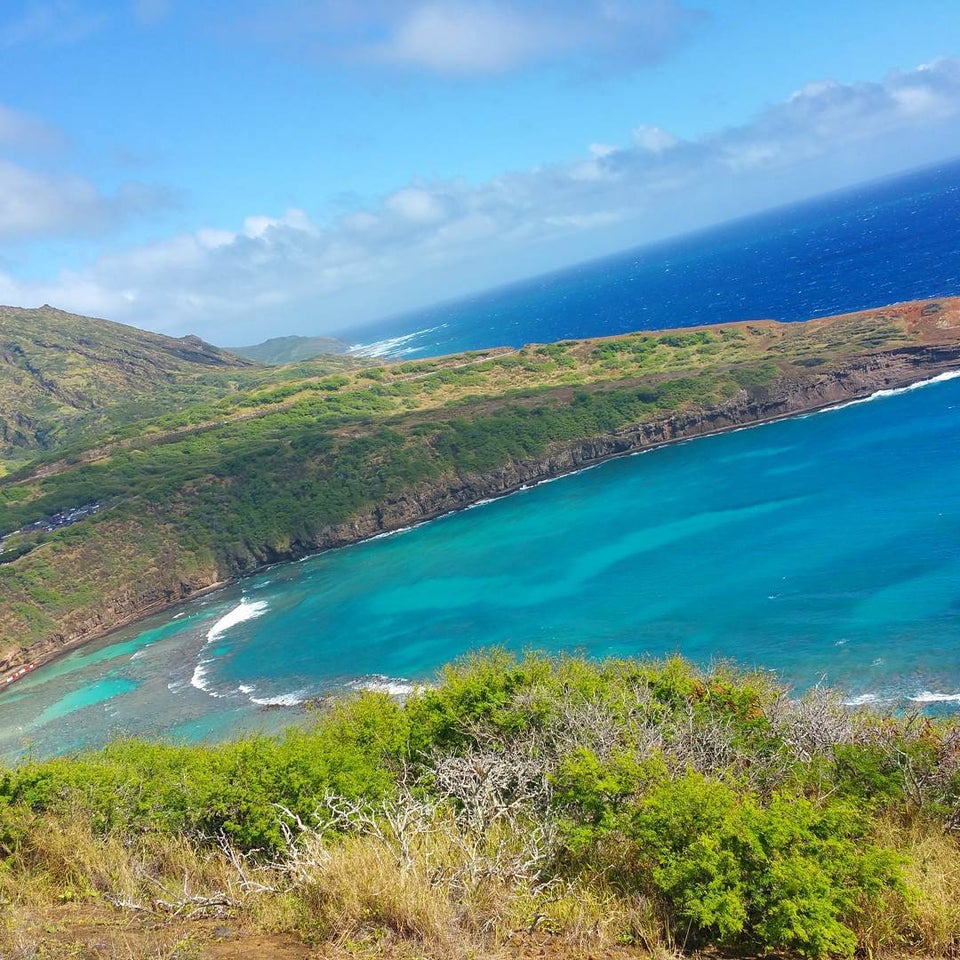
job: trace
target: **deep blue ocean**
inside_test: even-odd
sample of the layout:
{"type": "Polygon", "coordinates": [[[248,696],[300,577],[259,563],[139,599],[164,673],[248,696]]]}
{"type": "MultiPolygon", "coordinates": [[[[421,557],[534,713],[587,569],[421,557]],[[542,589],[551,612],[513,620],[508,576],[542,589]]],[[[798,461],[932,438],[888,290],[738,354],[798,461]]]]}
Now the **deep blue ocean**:
{"type": "MultiPolygon", "coordinates": [[[[389,537],[276,567],[165,615],[151,618],[40,668],[0,696],[0,756],[46,755],[101,743],[118,734],[160,735],[189,740],[285,726],[302,716],[302,701],[346,689],[369,688],[402,693],[455,657],[488,646],[622,656],[683,654],[704,665],[720,659],[774,671],[798,691],[825,682],[853,703],[944,712],[960,706],[960,379],[952,379],[820,413],[672,446],[611,462],[389,537]]],[[[365,331],[363,342],[381,352],[410,355],[747,318],[801,319],[927,296],[960,294],[960,163],[768,214],[421,313],[365,331]]]]}
{"type": "Polygon", "coordinates": [[[630,251],[463,300],[406,315],[339,335],[369,354],[395,357],[437,355],[499,345],[519,347],[523,344],[746,319],[802,320],[910,300],[960,292],[960,160],[741,220],[674,240],[630,251]]]}

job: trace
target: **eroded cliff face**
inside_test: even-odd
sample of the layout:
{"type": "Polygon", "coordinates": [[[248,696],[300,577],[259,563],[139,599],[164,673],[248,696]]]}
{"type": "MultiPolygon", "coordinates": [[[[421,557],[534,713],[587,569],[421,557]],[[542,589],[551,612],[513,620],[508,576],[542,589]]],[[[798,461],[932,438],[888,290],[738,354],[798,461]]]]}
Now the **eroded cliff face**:
{"type": "Polygon", "coordinates": [[[289,555],[277,559],[295,559],[308,553],[344,545],[444,515],[490,497],[505,495],[523,487],[560,476],[611,458],[650,449],[668,443],[765,422],[869,396],[879,390],[899,388],[960,368],[960,347],[938,348],[910,348],[894,353],[855,359],[841,369],[784,378],[752,394],[745,389],[723,405],[704,411],[688,411],[632,425],[611,435],[594,437],[554,446],[542,457],[513,461],[487,474],[448,476],[437,482],[419,485],[344,523],[327,529],[315,542],[294,545],[289,555]]]}
{"type": "Polygon", "coordinates": [[[285,550],[267,548],[240,568],[224,571],[212,567],[183,580],[161,566],[152,581],[134,584],[112,596],[105,596],[96,610],[74,615],[41,641],[24,648],[10,644],[0,651],[0,672],[27,662],[39,662],[130,622],[218,586],[236,576],[249,574],[266,564],[297,559],[316,552],[353,543],[462,509],[486,498],[505,495],[520,488],[566,474],[609,458],[645,450],[667,443],[777,419],[868,396],[879,390],[900,388],[960,368],[960,344],[913,347],[851,359],[841,366],[822,371],[814,366],[780,378],[768,386],[742,390],[720,406],[704,410],[685,411],[629,426],[613,434],[554,445],[539,457],[513,461],[485,474],[453,474],[413,487],[340,524],[326,528],[310,541],[294,541],[285,550]]]}
{"type": "Polygon", "coordinates": [[[64,618],[58,629],[40,640],[25,646],[10,642],[0,645],[0,675],[27,663],[38,663],[48,661],[61,653],[172,605],[179,603],[196,594],[218,586],[216,569],[212,569],[188,578],[179,578],[169,574],[161,574],[152,581],[133,584],[111,596],[105,596],[98,608],[75,611],[64,618]]]}

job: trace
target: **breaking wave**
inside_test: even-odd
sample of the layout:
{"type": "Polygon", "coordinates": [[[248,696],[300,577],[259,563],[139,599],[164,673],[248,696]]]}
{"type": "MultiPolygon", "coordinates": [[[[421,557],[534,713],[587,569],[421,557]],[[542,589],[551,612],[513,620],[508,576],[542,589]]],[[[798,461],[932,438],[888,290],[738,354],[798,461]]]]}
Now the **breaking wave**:
{"type": "Polygon", "coordinates": [[[412,341],[441,329],[444,325],[427,328],[410,333],[365,344],[352,344],[348,352],[355,357],[376,358],[391,358],[404,356],[417,351],[419,347],[411,345],[412,341]]]}
{"type": "Polygon", "coordinates": [[[296,706],[305,702],[307,696],[305,691],[300,690],[291,693],[283,694],[271,697],[250,697],[250,701],[255,704],[263,706],[296,706]]]}
{"type": "Polygon", "coordinates": [[[359,691],[376,692],[398,697],[407,696],[424,686],[402,678],[391,678],[377,673],[370,676],[351,681],[346,685],[350,688],[359,691]]]}
{"type": "MultiPolygon", "coordinates": [[[[268,603],[264,601],[247,601],[245,597],[240,604],[218,620],[207,633],[204,649],[208,647],[224,633],[236,625],[261,616],[268,610],[268,603]]],[[[208,668],[215,658],[199,659],[189,683],[194,687],[216,698],[222,698],[224,694],[217,692],[209,682],[207,678],[208,668]]]]}
{"type": "Polygon", "coordinates": [[[848,401],[813,412],[814,414],[834,411],[884,398],[903,394],[935,384],[960,378],[960,371],[948,371],[935,376],[903,387],[878,390],[866,397],[848,401]]]}
{"type": "Polygon", "coordinates": [[[960,703],[960,693],[950,694],[946,694],[928,691],[923,691],[909,698],[912,702],[925,704],[940,703],[960,703]]]}

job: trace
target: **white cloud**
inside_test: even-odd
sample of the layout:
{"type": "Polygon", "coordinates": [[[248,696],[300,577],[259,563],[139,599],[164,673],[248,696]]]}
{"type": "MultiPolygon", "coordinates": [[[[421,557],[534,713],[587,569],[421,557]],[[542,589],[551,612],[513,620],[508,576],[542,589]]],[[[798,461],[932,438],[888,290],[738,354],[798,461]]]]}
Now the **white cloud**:
{"type": "Polygon", "coordinates": [[[659,127],[651,125],[643,125],[634,129],[633,134],[633,140],[638,148],[649,153],[658,154],[670,149],[677,145],[680,141],[676,137],[659,127]]]}
{"type": "Polygon", "coordinates": [[[248,217],[244,220],[242,234],[249,238],[259,239],[279,234],[286,230],[300,231],[309,234],[316,235],[319,231],[310,221],[308,216],[303,210],[292,208],[287,210],[282,217],[276,218],[261,215],[248,217]]]}
{"type": "Polygon", "coordinates": [[[503,4],[438,2],[420,4],[409,11],[407,17],[399,22],[387,42],[368,51],[373,58],[450,74],[496,73],[511,69],[531,59],[566,48],[572,40],[560,23],[547,18],[539,20],[503,4]]]}
{"type": "Polygon", "coordinates": [[[66,140],[61,132],[40,120],[14,108],[0,104],[0,147],[27,149],[46,149],[61,146],[66,140]]]}
{"type": "MultiPolygon", "coordinates": [[[[0,301],[29,305],[46,302],[179,335],[193,331],[225,345],[252,342],[279,333],[317,333],[339,329],[428,302],[757,210],[960,153],[960,60],[944,60],[873,83],[845,84],[834,82],[812,84],[743,125],[720,130],[694,141],[680,140],[655,127],[639,126],[627,148],[592,148],[576,161],[503,175],[476,186],[462,181],[414,182],[385,196],[380,202],[321,225],[297,208],[278,216],[252,215],[236,230],[208,228],[103,257],[85,269],[67,272],[48,282],[22,283],[0,274],[0,301]]],[[[53,225],[101,208],[106,201],[81,180],[31,184],[29,203],[9,201],[10,178],[32,176],[7,164],[0,173],[0,224],[35,230],[43,209],[53,225]]]]}
{"type": "Polygon", "coordinates": [[[589,152],[593,157],[600,158],[604,157],[616,152],[618,148],[613,145],[601,143],[591,143],[588,148],[589,152]]]}
{"type": "Polygon", "coordinates": [[[35,170],[24,165],[23,154],[44,150],[48,155],[43,159],[63,162],[63,157],[57,151],[68,144],[62,131],[35,117],[7,105],[0,103],[0,243],[43,237],[97,234],[116,226],[130,217],[170,205],[170,197],[164,189],[132,181],[123,183],[112,193],[105,191],[86,178],[64,170],[35,170]]]}
{"type": "Polygon", "coordinates": [[[410,187],[399,191],[388,197],[384,204],[386,210],[414,223],[434,223],[444,219],[445,214],[443,206],[438,197],[421,187],[410,187]]]}
{"type": "Polygon", "coordinates": [[[275,6],[248,22],[250,33],[323,61],[338,57],[362,64],[385,64],[454,76],[480,76],[502,73],[537,63],[572,60],[578,69],[605,70],[628,68],[655,63],[671,52],[704,15],[685,7],[677,0],[401,0],[348,3],[343,0],[287,0],[279,14],[275,6]]]}
{"type": "Polygon", "coordinates": [[[43,236],[59,236],[99,233],[122,222],[131,216],[166,205],[169,199],[163,190],[133,182],[124,184],[112,195],[104,193],[88,180],[74,175],[38,173],[0,157],[0,242],[18,241],[43,236]]]}
{"type": "Polygon", "coordinates": [[[811,82],[783,103],[770,108],[752,124],[724,131],[705,141],[707,145],[721,148],[727,161],[735,166],[758,167],[790,166],[799,159],[825,155],[857,143],[885,137],[900,132],[908,135],[914,126],[921,132],[927,127],[960,117],[960,60],[944,59],[909,71],[892,73],[883,83],[858,83],[844,84],[834,81],[811,82]]]}

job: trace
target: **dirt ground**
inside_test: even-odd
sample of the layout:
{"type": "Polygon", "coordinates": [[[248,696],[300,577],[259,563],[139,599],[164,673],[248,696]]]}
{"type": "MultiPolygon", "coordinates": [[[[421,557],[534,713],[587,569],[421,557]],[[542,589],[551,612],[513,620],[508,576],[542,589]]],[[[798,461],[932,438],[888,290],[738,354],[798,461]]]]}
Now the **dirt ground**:
{"type": "Polygon", "coordinates": [[[303,960],[323,956],[292,937],[267,934],[248,929],[231,919],[190,921],[132,913],[107,906],[85,904],[69,904],[28,913],[20,912],[0,935],[0,960],[58,960],[68,958],[79,960],[248,960],[274,958],[278,960],[303,960]]]}
{"type": "MultiPolygon", "coordinates": [[[[356,943],[307,945],[293,935],[264,933],[244,924],[242,919],[186,920],[137,913],[108,906],[87,903],[52,906],[38,912],[20,912],[0,929],[0,960],[146,960],[372,960],[415,960],[426,955],[413,944],[356,943]]],[[[647,952],[628,947],[590,952],[577,951],[552,938],[523,936],[495,951],[475,955],[472,960],[561,960],[576,957],[585,960],[647,960],[647,952]]]]}

